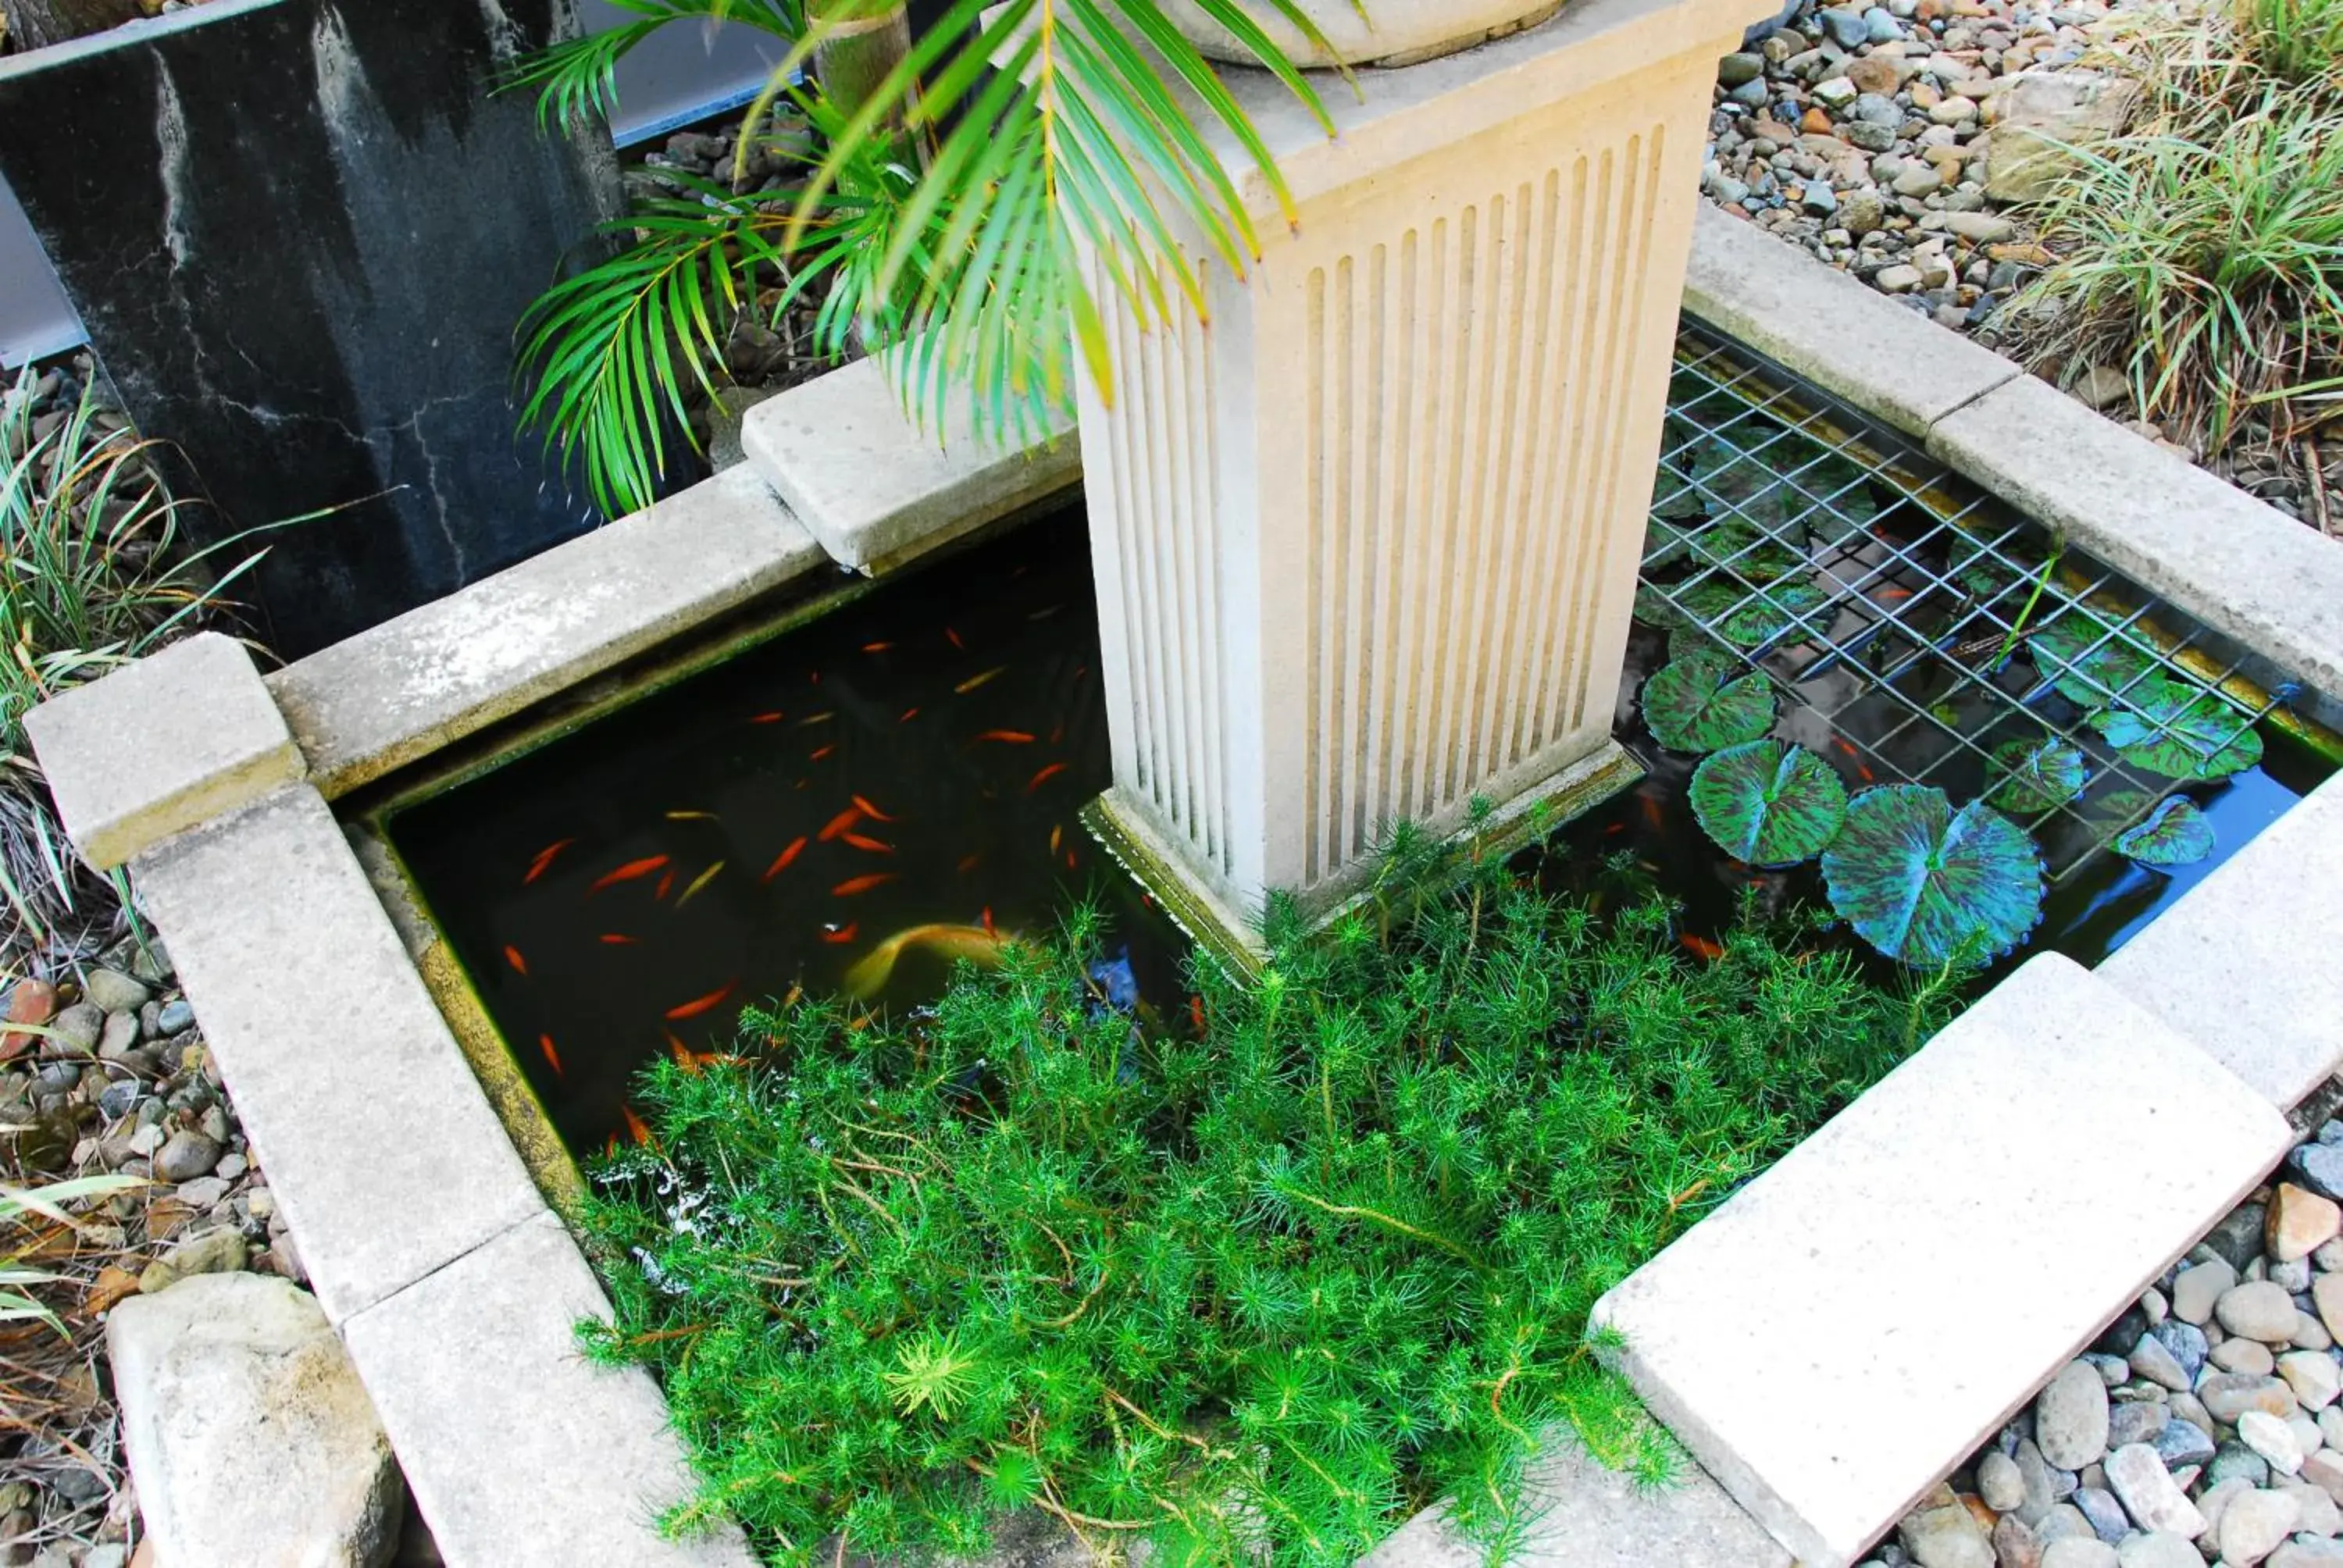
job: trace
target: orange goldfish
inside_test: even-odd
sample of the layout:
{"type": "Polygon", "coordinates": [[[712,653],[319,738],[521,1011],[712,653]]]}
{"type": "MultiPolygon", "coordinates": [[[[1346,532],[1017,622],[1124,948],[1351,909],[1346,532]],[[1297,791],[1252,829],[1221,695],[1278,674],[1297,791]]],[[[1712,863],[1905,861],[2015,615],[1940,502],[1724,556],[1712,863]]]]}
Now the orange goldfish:
{"type": "Polygon", "coordinates": [[[793,839],[780,852],[761,876],[760,880],[769,882],[796,859],[805,847],[808,839],[802,835],[793,839]]]}
{"type": "Polygon", "coordinates": [[[1065,770],[1067,764],[1057,761],[1040,769],[1030,780],[1026,788],[1026,793],[1032,794],[1050,779],[1065,770]]]}
{"type": "Polygon", "coordinates": [[[561,851],[577,841],[574,838],[564,838],[547,847],[535,857],[524,879],[524,885],[532,883],[539,878],[561,851]]]}
{"type": "Polygon", "coordinates": [[[518,973],[525,978],[528,974],[528,968],[521,953],[513,946],[507,944],[503,950],[503,955],[510,967],[518,973]]]}
{"type": "Polygon", "coordinates": [[[649,875],[668,865],[669,858],[666,854],[635,859],[626,863],[592,883],[588,890],[588,896],[621,882],[638,879],[649,875]]]}
{"type": "Polygon", "coordinates": [[[715,990],[668,1010],[664,1016],[670,1020],[684,1020],[711,1010],[731,994],[739,981],[730,981],[715,990]]]}
{"type": "Polygon", "coordinates": [[[853,896],[896,879],[896,873],[870,873],[850,878],[830,889],[832,895],[838,897],[853,896]]]}
{"type": "Polygon", "coordinates": [[[558,1076],[564,1076],[564,1070],[553,1040],[549,1034],[541,1034],[539,1043],[541,1053],[558,1076]]]}

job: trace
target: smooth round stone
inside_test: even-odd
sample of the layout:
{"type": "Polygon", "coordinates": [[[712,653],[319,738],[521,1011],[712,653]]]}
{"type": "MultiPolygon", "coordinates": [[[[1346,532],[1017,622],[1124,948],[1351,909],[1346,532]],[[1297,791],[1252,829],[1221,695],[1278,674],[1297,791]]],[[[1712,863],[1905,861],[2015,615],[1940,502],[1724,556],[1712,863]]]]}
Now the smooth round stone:
{"type": "Polygon", "coordinates": [[[2281,1493],[2256,1489],[2236,1496],[2222,1514],[2217,1540],[2223,1558],[2235,1568],[2244,1568],[2258,1563],[2283,1542],[2299,1518],[2299,1505],[2294,1498],[2281,1493]]]}
{"type": "Polygon", "coordinates": [[[2215,1485],[2233,1479],[2245,1481],[2249,1486],[2258,1488],[2267,1484],[2269,1478],[2269,1468],[2267,1460],[2240,1442],[2223,1442],[2206,1470],[2207,1479],[2215,1485]]]}
{"type": "Polygon", "coordinates": [[[2101,1540],[2088,1537],[2068,1537],[2051,1543],[2041,1558],[2041,1568],[2120,1568],[2120,1560],[2114,1547],[2101,1540]]]}
{"type": "Polygon", "coordinates": [[[2039,1568],[2044,1547],[2032,1528],[2013,1514],[2006,1515],[1996,1522],[1991,1538],[1998,1568],[2039,1568]]]}
{"type": "Polygon", "coordinates": [[[2287,1164],[2308,1189],[2331,1200],[2343,1200],[2343,1146],[2322,1141],[2297,1148],[2288,1157],[2287,1164]]]}
{"type": "Polygon", "coordinates": [[[2271,1262],[2266,1271],[2265,1278],[2287,1290],[2291,1294],[2299,1295],[2309,1289],[2314,1271],[2308,1257],[2305,1256],[2285,1262],[2271,1262]]]}
{"type": "Polygon", "coordinates": [[[1724,56],[1719,63],[1718,81],[1727,87],[1737,86],[1762,76],[1765,63],[1763,55],[1754,53],[1735,53],[1724,56]]]}
{"type": "Polygon", "coordinates": [[[2225,1331],[2273,1344],[2288,1342],[2295,1332],[2298,1311],[2288,1292],[2275,1282],[2263,1280],[2245,1282],[2224,1293],[2216,1303],[2215,1317],[2225,1331]]]}
{"type": "Polygon", "coordinates": [[[2288,1475],[2298,1473],[2304,1457],[2300,1442],[2288,1422],[2260,1411],[2247,1411],[2238,1418],[2237,1430],[2240,1441],[2268,1462],[2273,1468],[2288,1475]]]}
{"type": "Polygon", "coordinates": [[[2169,1391],[2185,1392],[2191,1386],[2191,1376],[2161,1339],[2152,1331],[2143,1335],[2129,1355],[2128,1369],[2169,1391]]]}
{"type": "Polygon", "coordinates": [[[2219,1297],[2237,1283],[2237,1271],[2224,1260],[2217,1259],[2181,1270],[2173,1284],[2170,1304],[2173,1315],[2188,1323],[2201,1325],[2212,1320],[2214,1307],[2219,1297]]]}
{"type": "Polygon", "coordinates": [[[1816,19],[1834,42],[1842,49],[1853,50],[1870,41],[1868,25],[1862,16],[1852,11],[1834,8],[1820,12],[1816,19]]]}
{"type": "MultiPolygon", "coordinates": [[[[2227,1261],[2234,1270],[2244,1271],[2261,1252],[2267,1207],[2264,1203],[2249,1200],[2231,1211],[2208,1232],[2203,1243],[2211,1252],[2227,1261]]],[[[2343,1174],[2343,1151],[2338,1151],[2338,1174],[2343,1174]]],[[[2317,1182],[2309,1183],[2317,1191],[2317,1182]]]]}
{"type": "Polygon", "coordinates": [[[2269,1377],[2276,1370],[2277,1359],[2267,1346],[2256,1340],[2236,1337],[2227,1340],[2209,1352],[2211,1362],[2224,1372],[2256,1377],[2269,1377]]]}
{"type": "Polygon", "coordinates": [[[2235,1498],[2254,1489],[2252,1481],[2241,1476],[2232,1476],[2208,1485],[2196,1502],[2206,1527],[2199,1538],[2217,1546],[2219,1523],[2228,1505],[2235,1498]]]}
{"type": "Polygon", "coordinates": [[[2296,1351],[2276,1359],[2277,1372],[2293,1392],[2297,1401],[2305,1410],[2314,1412],[2324,1411],[2343,1394],[2343,1371],[2333,1355],[2326,1352],[2296,1351]]]}
{"type": "Polygon", "coordinates": [[[2282,1491],[2295,1498],[2301,1510],[2297,1530],[2313,1534],[2331,1536],[2343,1533],[2343,1509],[2338,1509],[2332,1494],[2308,1480],[2274,1479],[2273,1490],[2282,1491]]]}
{"type": "Polygon", "coordinates": [[[2204,1379],[2195,1392],[2216,1421],[2231,1424],[2246,1411],[2258,1409],[2282,1419],[2296,1408],[2292,1392],[2286,1383],[2277,1378],[2237,1373],[2217,1373],[2204,1379]]]}
{"type": "MultiPolygon", "coordinates": [[[[2151,1401],[2124,1401],[2117,1403],[2110,1412],[2109,1451],[2135,1442],[2153,1442],[2169,1422],[2169,1413],[2166,1405],[2151,1401]]],[[[1980,1491],[1982,1494],[1982,1469],[1980,1465],[1980,1491]]]]}
{"type": "Polygon", "coordinates": [[[1988,1452],[1976,1467],[1977,1495],[1997,1514],[2013,1513],[2023,1503],[2025,1496],[2023,1477],[2015,1460],[1996,1449],[1988,1452]]]}
{"type": "Polygon", "coordinates": [[[2204,1568],[2204,1560],[2187,1536],[2168,1531],[2160,1531],[2148,1534],[2132,1536],[2117,1548],[2117,1558],[2120,1568],[2204,1568]]]}
{"type": "Polygon", "coordinates": [[[2113,1493],[2097,1486],[2086,1485],[2078,1488],[2070,1500],[2083,1513],[2100,1540],[2111,1545],[2121,1542],[2130,1532],[2130,1521],[2113,1493]]]}
{"type": "Polygon", "coordinates": [[[2036,1402],[2036,1441],[2046,1462],[2061,1470],[2077,1470],[2101,1458],[2107,1450],[2110,1414],[2107,1383],[2096,1367],[2087,1362],[2076,1361],[2059,1371],[2036,1402]]]}
{"type": "Polygon", "coordinates": [[[1905,34],[1891,13],[1885,6],[1875,6],[1865,14],[1868,40],[1875,44],[1885,44],[1902,38],[1905,34]]]}
{"type": "Polygon", "coordinates": [[[2168,1318],[2147,1332],[2170,1352],[2192,1382],[2204,1368],[2210,1346],[2206,1332],[2196,1325],[2176,1318],[2168,1318]]]}
{"type": "Polygon", "coordinates": [[[2199,1424],[2185,1419],[2168,1419],[2148,1442],[2169,1469],[2207,1463],[2215,1457],[2217,1447],[2212,1439],[2199,1424]]]}
{"type": "Polygon", "coordinates": [[[2097,1536],[2086,1516],[2070,1503],[2059,1503],[2052,1507],[2035,1529],[2037,1537],[2046,1546],[2061,1539],[2082,1538],[2097,1543],[2097,1536]]]}
{"type": "Polygon", "coordinates": [[[2289,1340],[2295,1347],[2305,1350],[2324,1351],[2334,1348],[2334,1339],[2321,1321],[2310,1313],[2298,1310],[2295,1329],[2289,1340]]]}

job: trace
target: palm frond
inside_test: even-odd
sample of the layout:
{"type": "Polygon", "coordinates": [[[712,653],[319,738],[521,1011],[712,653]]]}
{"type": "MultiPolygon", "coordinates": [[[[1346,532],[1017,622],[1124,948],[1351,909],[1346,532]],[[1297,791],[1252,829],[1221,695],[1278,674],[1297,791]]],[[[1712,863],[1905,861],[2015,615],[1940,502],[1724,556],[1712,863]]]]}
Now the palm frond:
{"type": "Polygon", "coordinates": [[[797,0],[610,0],[611,5],[637,18],[607,31],[562,41],[517,60],[498,85],[498,91],[536,90],[538,94],[538,116],[541,128],[598,115],[607,119],[615,110],[615,67],[618,60],[663,26],[678,21],[738,22],[794,41],[804,30],[802,8],[797,0]]]}

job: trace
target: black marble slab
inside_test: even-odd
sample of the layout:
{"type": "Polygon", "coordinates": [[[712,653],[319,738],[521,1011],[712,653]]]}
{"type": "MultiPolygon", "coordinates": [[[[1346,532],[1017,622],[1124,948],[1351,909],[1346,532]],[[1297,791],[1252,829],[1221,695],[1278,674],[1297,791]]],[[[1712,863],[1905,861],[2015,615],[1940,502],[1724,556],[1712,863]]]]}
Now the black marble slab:
{"type": "Polygon", "coordinates": [[[490,94],[499,64],[576,26],[570,0],[216,0],[156,21],[0,62],[0,170],[25,208],[137,427],[185,454],[181,482],[209,500],[186,520],[206,541],[330,506],[347,510],[269,533],[256,598],[277,650],[294,658],[495,571],[591,526],[594,515],[513,423],[514,324],[559,269],[594,253],[594,226],[618,209],[618,171],[604,131],[541,134],[528,94],[490,94]]]}

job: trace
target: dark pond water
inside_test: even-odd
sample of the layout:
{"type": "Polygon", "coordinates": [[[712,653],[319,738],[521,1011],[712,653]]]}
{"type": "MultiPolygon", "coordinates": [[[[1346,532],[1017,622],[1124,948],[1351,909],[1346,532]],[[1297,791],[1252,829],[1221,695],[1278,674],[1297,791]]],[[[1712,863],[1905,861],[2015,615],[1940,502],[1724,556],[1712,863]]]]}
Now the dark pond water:
{"type": "Polygon", "coordinates": [[[1176,995],[1182,943],[1083,832],[1075,813],[1111,777],[1087,549],[1077,512],[1032,524],[1001,542],[941,563],[392,818],[390,830],[438,922],[562,1136],[574,1151],[596,1149],[624,1130],[629,1080],[654,1053],[726,1050],[739,1005],[805,990],[828,994],[858,980],[874,999],[903,1006],[934,994],[958,952],[980,950],[998,935],[1048,929],[1075,896],[1099,897],[1149,996],[1176,995]]]}
{"type": "MultiPolygon", "coordinates": [[[[957,953],[977,951],[1001,934],[1046,930],[1076,895],[1101,900],[1144,997],[1177,1005],[1184,943],[1083,834],[1075,813],[1110,781],[1094,610],[1080,516],[1070,512],[919,572],[393,818],[390,832],[454,949],[566,1142],[582,1152],[626,1134],[630,1079],[659,1052],[725,1050],[739,1005],[788,993],[852,989],[895,1007],[932,997],[957,953]]],[[[1659,633],[1636,631],[1618,731],[1651,769],[1642,784],[1564,829],[1546,864],[1562,882],[1593,886],[1608,857],[1626,851],[1684,903],[1693,944],[1728,925],[1740,890],[1755,885],[1769,908],[1824,902],[1818,871],[1754,872],[1719,854],[1694,821],[1684,796],[1695,759],[1664,752],[1644,732],[1633,703],[1644,676],[1665,658],[1659,633]]],[[[2328,770],[2268,726],[2261,766],[2186,791],[2211,818],[2220,847],[2211,861],[2155,871],[2084,845],[2045,843],[2058,878],[2034,940],[2095,962],[2242,845],[2328,770]]],[[[1830,758],[1855,788],[1873,761],[1968,799],[1985,785],[1956,756],[1898,757],[1860,699],[1789,711],[1778,730],[1830,758]]]]}

